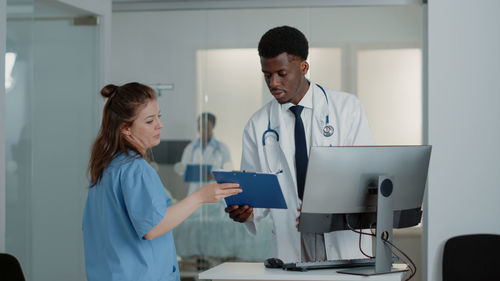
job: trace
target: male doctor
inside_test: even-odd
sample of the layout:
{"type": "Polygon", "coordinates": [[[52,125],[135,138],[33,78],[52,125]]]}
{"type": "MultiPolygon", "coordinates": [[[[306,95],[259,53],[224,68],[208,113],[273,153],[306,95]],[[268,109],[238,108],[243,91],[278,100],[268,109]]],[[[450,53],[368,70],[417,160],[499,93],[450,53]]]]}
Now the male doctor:
{"type": "MultiPolygon", "coordinates": [[[[273,255],[285,262],[310,261],[361,258],[365,257],[358,246],[360,235],[350,231],[336,231],[324,234],[300,233],[297,229],[304,187],[309,151],[311,146],[338,146],[373,145],[374,141],[365,112],[360,101],[353,95],[328,89],[307,80],[305,76],[309,68],[307,60],[308,52],[308,41],[302,33],[294,27],[282,26],[267,31],[262,37],[258,45],[261,67],[267,86],[275,99],[265,105],[253,115],[246,125],[243,136],[243,146],[241,170],[277,173],[288,209],[254,209],[248,206],[229,205],[225,210],[234,221],[243,222],[252,233],[256,233],[259,220],[271,213],[273,220],[273,255]]],[[[361,248],[366,253],[371,254],[371,239],[365,237],[361,241],[361,248]]]]}

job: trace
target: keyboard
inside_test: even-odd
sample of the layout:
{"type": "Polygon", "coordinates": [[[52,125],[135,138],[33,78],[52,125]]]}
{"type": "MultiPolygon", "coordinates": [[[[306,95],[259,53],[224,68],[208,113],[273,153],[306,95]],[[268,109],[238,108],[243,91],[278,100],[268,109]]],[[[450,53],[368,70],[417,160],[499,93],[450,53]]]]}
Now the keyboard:
{"type": "Polygon", "coordinates": [[[362,258],[358,259],[353,259],[331,260],[311,262],[305,262],[287,263],[283,264],[283,269],[286,270],[299,271],[303,271],[315,269],[322,269],[345,268],[354,267],[371,266],[375,266],[375,258],[362,258]]]}

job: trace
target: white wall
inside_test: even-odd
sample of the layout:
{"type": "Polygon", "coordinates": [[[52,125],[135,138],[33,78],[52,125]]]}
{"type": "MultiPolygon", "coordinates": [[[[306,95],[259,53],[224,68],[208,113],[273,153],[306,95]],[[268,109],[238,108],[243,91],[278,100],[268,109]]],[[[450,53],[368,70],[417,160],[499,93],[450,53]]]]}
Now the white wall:
{"type": "Polygon", "coordinates": [[[421,49],[402,49],[364,50],[360,51],[358,57],[357,93],[365,108],[375,140],[377,145],[417,145],[422,144],[422,81],[421,77],[422,71],[422,62],[421,49]]]}
{"type": "Polygon", "coordinates": [[[119,84],[131,81],[139,81],[147,84],[164,83],[174,83],[175,89],[160,99],[160,107],[165,118],[162,139],[190,139],[196,136],[195,118],[197,114],[196,51],[200,49],[256,48],[259,40],[263,33],[272,27],[285,24],[294,26],[302,30],[309,39],[311,47],[332,47],[341,46],[347,42],[361,44],[368,42],[420,42],[422,34],[421,25],[421,14],[415,11],[419,7],[385,7],[381,8],[371,7],[341,8],[303,8],[249,9],[190,11],[128,12],[120,13],[113,13],[112,42],[113,46],[110,82],[119,84]]]}
{"type": "Polygon", "coordinates": [[[429,78],[429,142],[433,147],[430,169],[427,209],[427,281],[441,280],[441,270],[443,246],[446,240],[452,236],[470,233],[500,233],[500,203],[500,182],[498,177],[500,169],[500,86],[498,82],[500,75],[500,1],[494,0],[471,1],[459,0],[429,1],[429,38],[428,42],[429,58],[428,66],[429,78]]]}
{"type": "Polygon", "coordinates": [[[5,185],[5,133],[5,114],[4,116],[5,108],[5,70],[6,35],[6,0],[0,0],[0,252],[4,252],[5,248],[5,185]]]}

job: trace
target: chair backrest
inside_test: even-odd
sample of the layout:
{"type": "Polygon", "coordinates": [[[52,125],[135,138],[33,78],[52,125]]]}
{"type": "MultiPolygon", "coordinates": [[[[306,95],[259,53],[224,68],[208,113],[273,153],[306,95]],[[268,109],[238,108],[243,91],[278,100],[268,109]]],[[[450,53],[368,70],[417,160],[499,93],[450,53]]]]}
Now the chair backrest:
{"type": "Polygon", "coordinates": [[[450,238],[444,245],[442,273],[443,281],[455,281],[468,280],[483,281],[500,280],[500,235],[492,234],[470,234],[450,238]]]}
{"type": "Polygon", "coordinates": [[[10,254],[4,253],[0,253],[0,280],[11,281],[25,281],[24,275],[20,264],[16,257],[10,254]]]}

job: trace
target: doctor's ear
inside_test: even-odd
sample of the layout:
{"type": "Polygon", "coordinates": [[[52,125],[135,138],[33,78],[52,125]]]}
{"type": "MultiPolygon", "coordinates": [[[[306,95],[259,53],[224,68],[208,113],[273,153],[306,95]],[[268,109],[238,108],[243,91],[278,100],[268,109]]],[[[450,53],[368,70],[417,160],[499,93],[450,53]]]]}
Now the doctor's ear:
{"type": "Polygon", "coordinates": [[[305,60],[301,62],[300,67],[301,73],[305,75],[308,72],[309,66],[308,62],[305,60]]]}

